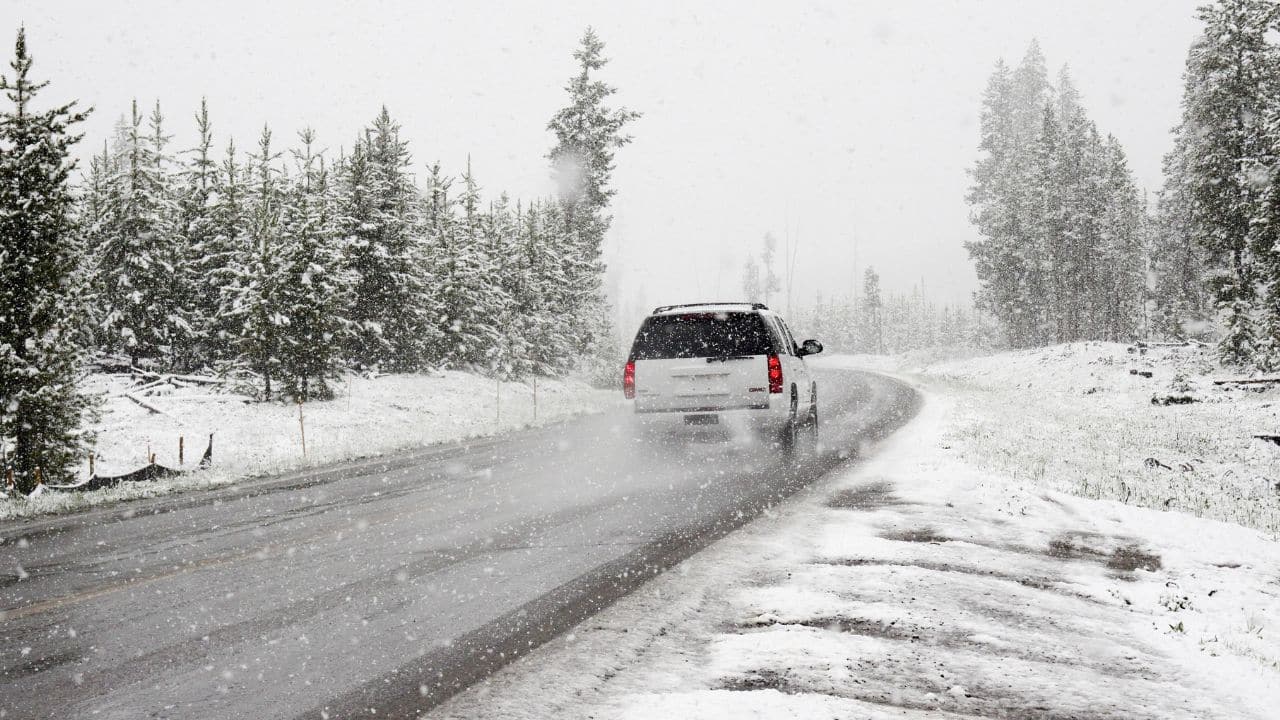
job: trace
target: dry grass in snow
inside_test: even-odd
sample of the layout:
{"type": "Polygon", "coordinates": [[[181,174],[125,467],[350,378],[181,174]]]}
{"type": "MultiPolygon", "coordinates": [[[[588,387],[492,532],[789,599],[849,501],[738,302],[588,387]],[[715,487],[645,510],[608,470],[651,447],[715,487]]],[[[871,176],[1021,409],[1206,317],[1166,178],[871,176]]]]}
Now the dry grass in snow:
{"type": "Polygon", "coordinates": [[[1210,350],[1197,346],[1137,348],[1116,343],[1079,343],[929,365],[915,374],[924,384],[957,398],[960,416],[952,438],[964,457],[978,466],[1024,481],[1086,497],[1112,499],[1136,505],[1234,522],[1275,534],[1280,533],[1280,446],[1252,437],[1257,434],[1280,434],[1280,385],[1213,385],[1213,380],[1240,376],[1215,364],[1210,350]],[[1189,404],[1154,404],[1172,397],[1189,399],[1189,404]]]}

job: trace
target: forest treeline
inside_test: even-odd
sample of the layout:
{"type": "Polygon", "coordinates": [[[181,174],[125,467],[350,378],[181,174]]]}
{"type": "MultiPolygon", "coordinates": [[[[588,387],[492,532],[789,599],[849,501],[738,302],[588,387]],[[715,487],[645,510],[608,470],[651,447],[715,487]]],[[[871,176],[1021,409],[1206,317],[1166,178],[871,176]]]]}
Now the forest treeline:
{"type": "Polygon", "coordinates": [[[1034,43],[1016,68],[999,61],[983,96],[979,160],[971,171],[970,203],[980,239],[967,245],[980,281],[976,307],[994,319],[1007,346],[1022,347],[1086,339],[1127,340],[1145,337],[1213,339],[1224,362],[1264,370],[1280,370],[1280,39],[1280,5],[1266,0],[1220,0],[1197,10],[1203,29],[1188,51],[1183,77],[1182,117],[1173,132],[1173,148],[1164,159],[1165,182],[1151,204],[1138,192],[1119,143],[1090,121],[1066,68],[1051,83],[1040,48],[1034,43]]]}
{"type": "Polygon", "coordinates": [[[1219,355],[1226,361],[1273,371],[1280,370],[1280,5],[1268,0],[1220,0],[1197,11],[1204,29],[1190,48],[1186,61],[1181,121],[1173,132],[1173,150],[1164,158],[1165,184],[1160,193],[1152,268],[1158,305],[1155,321],[1158,331],[1172,335],[1212,325],[1217,330],[1219,355]]]}
{"type": "Polygon", "coordinates": [[[1126,340],[1146,333],[1145,210],[1119,141],[1102,133],[1089,117],[1066,67],[1051,83],[1040,47],[1034,42],[1016,69],[998,62],[983,95],[979,145],[981,157],[971,172],[972,186],[968,198],[981,239],[967,245],[981,284],[976,303],[998,323],[1009,346],[1024,347],[1089,339],[1126,340]]]}
{"type": "Polygon", "coordinates": [[[597,238],[575,230],[564,203],[553,199],[514,203],[504,195],[485,203],[469,166],[457,179],[446,176],[437,162],[417,181],[409,148],[385,107],[347,151],[330,160],[317,152],[315,133],[305,129],[286,150],[266,128],[248,153],[230,143],[220,153],[214,149],[211,119],[203,106],[196,117],[200,140],[194,148],[172,153],[158,104],[145,121],[136,106],[113,140],[92,160],[80,207],[89,284],[88,304],[92,347],[135,365],[170,372],[245,370],[257,378],[262,397],[284,395],[304,399],[328,396],[327,381],[346,368],[411,371],[444,366],[518,375],[563,371],[588,351],[593,340],[587,331],[598,325],[600,268],[597,238]]]}
{"type": "Polygon", "coordinates": [[[32,78],[33,59],[20,29],[10,72],[0,77],[9,104],[0,113],[0,432],[5,470],[14,472],[20,491],[29,492],[39,471],[59,479],[94,440],[87,429],[95,405],[77,385],[86,362],[170,372],[208,372],[236,376],[263,399],[309,400],[332,397],[331,381],[347,370],[409,372],[442,367],[462,368],[503,377],[576,372],[613,377],[617,345],[602,288],[601,244],[609,227],[615,150],[631,141],[623,129],[639,114],[607,104],[615,89],[598,78],[606,61],[603,42],[588,28],[573,56],[579,68],[565,86],[569,101],[546,124],[555,141],[546,155],[558,194],[525,202],[500,193],[486,201],[470,167],[452,178],[436,163],[421,169],[385,106],[345,149],[328,153],[310,128],[283,139],[265,127],[247,150],[217,135],[215,117],[203,103],[195,114],[196,145],[176,148],[159,102],[145,113],[135,102],[77,179],[72,147],[81,139],[74,127],[87,116],[73,104],[35,103],[48,84],[32,78]]]}
{"type": "Polygon", "coordinates": [[[918,285],[909,293],[887,293],[883,291],[878,273],[872,266],[864,272],[859,296],[825,300],[820,294],[813,306],[800,309],[791,322],[797,329],[821,339],[828,350],[840,352],[896,355],[921,350],[949,351],[991,349],[998,340],[998,331],[990,319],[964,303],[939,303],[928,298],[918,285]]]}

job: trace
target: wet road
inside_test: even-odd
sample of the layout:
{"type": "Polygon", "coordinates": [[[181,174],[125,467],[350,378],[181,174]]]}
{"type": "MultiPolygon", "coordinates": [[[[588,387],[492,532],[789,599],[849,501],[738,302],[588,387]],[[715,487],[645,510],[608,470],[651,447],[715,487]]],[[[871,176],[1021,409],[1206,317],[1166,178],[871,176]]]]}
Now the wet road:
{"type": "Polygon", "coordinates": [[[215,491],[162,498],[64,517],[0,525],[0,718],[282,718],[411,717],[573,625],[855,455],[858,445],[891,432],[915,411],[916,394],[895,380],[851,371],[819,371],[824,447],[795,464],[751,444],[724,442],[668,443],[632,439],[622,410],[479,442],[336,466],[215,491]]]}

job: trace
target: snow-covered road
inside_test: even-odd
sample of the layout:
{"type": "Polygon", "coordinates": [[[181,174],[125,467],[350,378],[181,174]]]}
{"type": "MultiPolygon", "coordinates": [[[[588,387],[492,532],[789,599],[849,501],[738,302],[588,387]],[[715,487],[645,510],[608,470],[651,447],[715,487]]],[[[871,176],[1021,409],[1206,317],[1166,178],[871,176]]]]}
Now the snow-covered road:
{"type": "Polygon", "coordinates": [[[5,564],[0,573],[0,716],[22,718],[353,717],[377,708],[381,717],[409,717],[582,620],[664,569],[741,525],[842,463],[857,446],[889,432],[913,409],[915,393],[903,384],[854,371],[832,370],[822,375],[827,452],[795,468],[757,447],[723,443],[663,445],[629,442],[621,411],[490,440],[330,468],[60,517],[0,524],[5,564]]]}
{"type": "Polygon", "coordinates": [[[1225,645],[1240,640],[1256,602],[1275,602],[1280,564],[1273,541],[1240,526],[1048,492],[978,471],[958,459],[949,434],[956,410],[946,396],[929,396],[919,417],[876,452],[872,460],[819,482],[778,511],[734,533],[543,648],[453,699],[431,715],[440,718],[945,718],[1128,719],[1275,718],[1280,696],[1275,669],[1225,645]]]}

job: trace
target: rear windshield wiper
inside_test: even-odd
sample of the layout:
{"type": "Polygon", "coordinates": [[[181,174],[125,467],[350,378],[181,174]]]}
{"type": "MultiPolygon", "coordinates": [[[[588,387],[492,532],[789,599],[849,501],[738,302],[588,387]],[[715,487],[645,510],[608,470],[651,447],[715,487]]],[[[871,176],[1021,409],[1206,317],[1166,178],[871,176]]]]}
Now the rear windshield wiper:
{"type": "Polygon", "coordinates": [[[725,355],[705,358],[708,363],[717,362],[723,362],[731,360],[748,360],[753,359],[754,356],[750,355],[725,355]]]}

